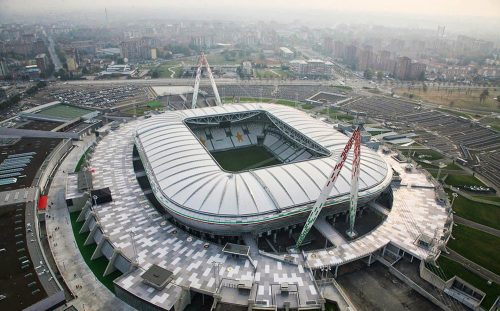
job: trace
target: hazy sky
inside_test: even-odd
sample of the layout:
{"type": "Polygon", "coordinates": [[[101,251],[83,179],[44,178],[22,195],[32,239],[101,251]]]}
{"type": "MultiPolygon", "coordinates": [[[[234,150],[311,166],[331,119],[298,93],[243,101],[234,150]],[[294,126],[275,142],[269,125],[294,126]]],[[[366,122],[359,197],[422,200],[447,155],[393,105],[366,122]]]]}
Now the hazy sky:
{"type": "Polygon", "coordinates": [[[230,20],[273,20],[286,23],[294,23],[298,21],[302,24],[313,26],[333,26],[339,23],[361,23],[434,29],[439,25],[445,25],[448,30],[476,36],[490,37],[500,42],[500,0],[0,0],[0,22],[16,22],[51,21],[63,19],[76,22],[95,21],[100,22],[104,21],[104,8],[108,9],[109,21],[123,20],[128,21],[153,19],[230,20]]]}
{"type": "Polygon", "coordinates": [[[261,10],[278,10],[283,8],[294,9],[355,12],[366,13],[388,13],[434,15],[471,16],[492,16],[500,17],[500,0],[139,0],[16,0],[0,0],[0,9],[16,13],[27,12],[62,10],[89,10],[106,7],[111,8],[139,8],[143,9],[158,8],[189,8],[195,11],[205,8],[216,9],[226,8],[247,10],[257,13],[261,10]]]}

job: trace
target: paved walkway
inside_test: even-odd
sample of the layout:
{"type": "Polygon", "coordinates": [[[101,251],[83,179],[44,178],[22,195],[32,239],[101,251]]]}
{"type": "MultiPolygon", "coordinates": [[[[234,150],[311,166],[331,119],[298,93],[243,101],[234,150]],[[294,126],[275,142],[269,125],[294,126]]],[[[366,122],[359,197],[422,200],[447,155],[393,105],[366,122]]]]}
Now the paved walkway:
{"type": "Polygon", "coordinates": [[[329,242],[338,247],[347,243],[347,240],[329,223],[328,223],[324,217],[322,217],[317,219],[313,226],[325,237],[329,240],[329,242]]]}
{"type": "Polygon", "coordinates": [[[454,215],[453,218],[456,223],[464,225],[484,232],[495,236],[500,238],[500,230],[495,229],[485,225],[480,224],[464,218],[454,215]]]}
{"type": "Polygon", "coordinates": [[[454,260],[458,262],[475,274],[479,275],[487,280],[490,280],[500,285],[500,276],[486,269],[472,261],[466,258],[449,248],[447,248],[450,254],[441,253],[446,257],[454,260]]]}
{"type": "MultiPolygon", "coordinates": [[[[46,221],[50,245],[55,260],[67,286],[76,298],[67,304],[72,305],[81,310],[134,310],[118,298],[96,279],[94,275],[85,262],[76,244],[73,234],[68,210],[65,201],[65,184],[68,171],[72,171],[81,156],[91,141],[88,138],[84,141],[78,142],[78,146],[74,148],[61,165],[53,180],[48,194],[50,205],[48,211],[49,217],[46,221]]],[[[62,306],[61,310],[66,307],[62,306]]]]}

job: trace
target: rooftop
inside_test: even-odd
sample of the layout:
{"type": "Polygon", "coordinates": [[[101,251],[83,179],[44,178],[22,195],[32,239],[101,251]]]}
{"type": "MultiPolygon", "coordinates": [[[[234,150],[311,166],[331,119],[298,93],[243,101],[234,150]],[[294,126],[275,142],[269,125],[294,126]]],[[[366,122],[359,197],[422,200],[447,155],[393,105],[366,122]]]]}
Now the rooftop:
{"type": "MultiPolygon", "coordinates": [[[[149,180],[158,191],[157,196],[162,196],[181,207],[197,214],[228,216],[245,216],[260,215],[297,207],[314,202],[318,196],[327,178],[327,174],[336,163],[337,157],[347,142],[348,137],[322,122],[301,111],[284,106],[269,104],[237,104],[164,113],[142,122],[136,131],[136,142],[144,165],[150,168],[149,180]],[[195,117],[234,113],[245,113],[249,111],[261,111],[266,112],[324,148],[331,156],[232,173],[223,170],[186,124],[186,120],[195,117]]],[[[359,178],[360,197],[366,196],[387,186],[384,181],[390,172],[385,161],[369,148],[362,147],[361,171],[359,178]]],[[[331,194],[339,202],[347,200],[350,189],[351,166],[348,162],[341,174],[331,194]]]]}
{"type": "Polygon", "coordinates": [[[147,269],[145,273],[143,273],[141,277],[146,283],[158,289],[160,289],[164,288],[166,284],[170,281],[174,273],[170,271],[155,264],[153,264],[147,269]]]}

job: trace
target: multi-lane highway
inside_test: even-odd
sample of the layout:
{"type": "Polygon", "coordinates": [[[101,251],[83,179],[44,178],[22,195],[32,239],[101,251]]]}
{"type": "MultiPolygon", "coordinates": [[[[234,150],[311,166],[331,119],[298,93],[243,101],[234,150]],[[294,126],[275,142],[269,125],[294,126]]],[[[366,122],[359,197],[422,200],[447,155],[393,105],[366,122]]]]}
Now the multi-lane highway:
{"type": "Polygon", "coordinates": [[[48,37],[49,43],[48,49],[49,51],[50,56],[54,65],[55,70],[56,72],[60,69],[62,68],[62,64],[55,50],[55,45],[54,41],[52,37],[48,37]]]}

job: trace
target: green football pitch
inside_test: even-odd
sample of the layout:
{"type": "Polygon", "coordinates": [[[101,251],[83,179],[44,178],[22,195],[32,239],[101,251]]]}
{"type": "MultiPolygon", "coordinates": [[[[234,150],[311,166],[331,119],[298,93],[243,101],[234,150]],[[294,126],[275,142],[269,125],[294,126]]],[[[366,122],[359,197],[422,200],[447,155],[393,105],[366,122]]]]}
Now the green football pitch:
{"type": "Polygon", "coordinates": [[[227,171],[236,172],[251,169],[264,167],[279,164],[282,162],[277,159],[263,147],[259,146],[252,146],[243,148],[212,153],[212,155],[222,168],[227,171]]]}

